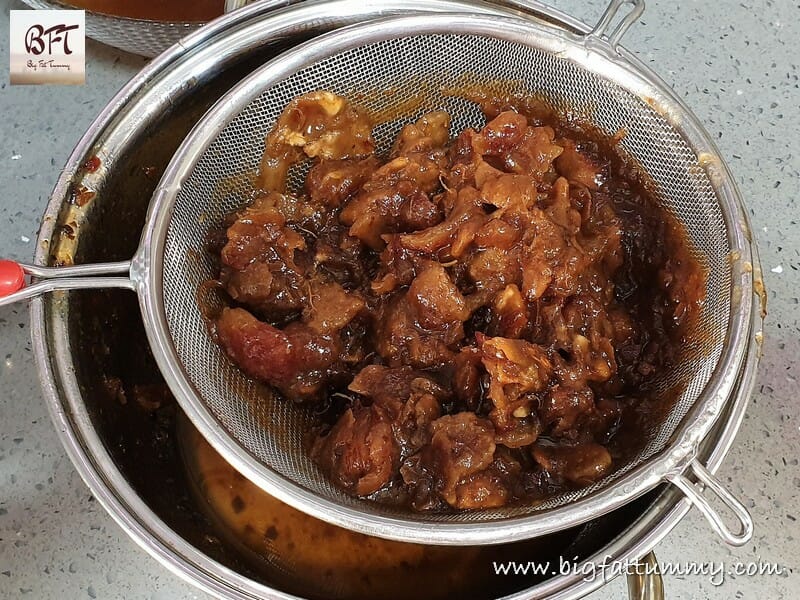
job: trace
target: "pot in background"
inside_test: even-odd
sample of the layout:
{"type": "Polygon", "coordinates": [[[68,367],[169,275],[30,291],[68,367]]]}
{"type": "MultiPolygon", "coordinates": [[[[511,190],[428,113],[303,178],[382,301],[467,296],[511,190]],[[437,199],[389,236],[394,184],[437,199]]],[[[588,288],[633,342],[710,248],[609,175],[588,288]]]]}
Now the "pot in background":
{"type": "MultiPolygon", "coordinates": [[[[187,35],[205,25],[207,21],[188,20],[170,21],[127,17],[86,10],[85,20],[87,35],[92,39],[127,52],[147,57],[157,56],[187,35]]],[[[44,10],[81,9],[66,0],[21,0],[32,8],[44,10]]],[[[294,0],[263,0],[263,9],[277,8],[291,4],[294,0]]],[[[226,13],[238,7],[237,3],[228,0],[224,8],[226,13]]]]}

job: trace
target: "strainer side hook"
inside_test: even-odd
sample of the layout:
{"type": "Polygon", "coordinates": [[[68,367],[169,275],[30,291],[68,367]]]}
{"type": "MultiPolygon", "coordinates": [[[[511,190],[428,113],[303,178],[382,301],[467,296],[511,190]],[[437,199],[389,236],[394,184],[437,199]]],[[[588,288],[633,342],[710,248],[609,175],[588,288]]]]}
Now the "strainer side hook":
{"type": "Polygon", "coordinates": [[[610,46],[616,51],[620,41],[625,34],[630,28],[641,16],[645,9],[645,4],[644,0],[612,0],[598,22],[587,37],[597,39],[605,39],[610,46]],[[613,24],[618,14],[626,5],[629,11],[613,30],[611,30],[613,24]]]}
{"type": "Polygon", "coordinates": [[[717,534],[727,543],[734,546],[741,546],[747,543],[752,537],[754,526],[753,521],[746,507],[729,492],[716,477],[697,460],[692,460],[685,473],[678,473],[668,477],[669,481],[683,492],[687,498],[703,515],[717,534]],[[739,526],[739,531],[733,531],[724,523],[722,517],[702,493],[703,489],[707,490],[729,510],[739,526]],[[698,483],[693,483],[687,476],[689,472],[694,473],[698,483]]]}

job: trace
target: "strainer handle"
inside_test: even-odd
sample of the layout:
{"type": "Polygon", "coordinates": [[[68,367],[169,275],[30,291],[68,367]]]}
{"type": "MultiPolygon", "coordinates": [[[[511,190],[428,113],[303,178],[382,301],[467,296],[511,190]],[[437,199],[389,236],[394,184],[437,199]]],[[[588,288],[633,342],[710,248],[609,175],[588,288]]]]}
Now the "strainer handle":
{"type": "Polygon", "coordinates": [[[595,26],[586,37],[600,39],[605,38],[612,48],[616,50],[620,40],[635,22],[640,18],[643,13],[645,8],[645,4],[644,0],[611,0],[609,5],[595,26]],[[630,10],[611,32],[610,30],[620,10],[626,5],[630,5],[630,10]]]}
{"type": "Polygon", "coordinates": [[[751,539],[753,532],[753,523],[752,518],[744,505],[740,502],[701,464],[697,460],[693,460],[684,472],[668,477],[669,481],[680,489],[691,503],[704,515],[713,529],[726,543],[736,546],[741,546],[745,544],[751,539]],[[735,516],[739,523],[740,527],[738,532],[732,531],[724,522],[722,518],[702,493],[702,486],[714,493],[715,497],[735,516]],[[693,472],[701,486],[693,482],[686,477],[687,471],[693,472]]]}
{"type": "Polygon", "coordinates": [[[628,591],[628,596],[629,600],[664,600],[664,589],[663,580],[657,560],[653,552],[651,552],[637,562],[635,572],[630,573],[627,577],[628,591]]]}
{"type": "Polygon", "coordinates": [[[111,275],[130,274],[131,261],[83,265],[64,267],[43,267],[23,264],[6,260],[0,260],[0,306],[4,306],[39,296],[46,293],[58,290],[117,288],[135,289],[135,283],[128,277],[114,277],[111,275]],[[34,277],[42,281],[26,286],[26,276],[34,277]]]}

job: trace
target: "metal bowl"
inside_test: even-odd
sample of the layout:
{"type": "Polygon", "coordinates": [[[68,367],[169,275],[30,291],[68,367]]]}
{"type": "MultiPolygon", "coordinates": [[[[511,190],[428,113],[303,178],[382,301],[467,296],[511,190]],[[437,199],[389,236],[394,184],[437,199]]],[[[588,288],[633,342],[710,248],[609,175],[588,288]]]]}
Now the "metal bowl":
{"type": "MultiPolygon", "coordinates": [[[[233,547],[223,542],[189,493],[174,437],[175,413],[152,418],[133,403],[119,404],[110,378],[145,384],[160,380],[160,375],[144,349],[144,336],[133,298],[123,292],[87,292],[59,293],[31,302],[32,341],[50,413],[66,451],[99,502],[134,540],[167,567],[205,591],[224,598],[291,598],[278,583],[253,570],[233,547]]],[[[466,0],[375,0],[369,1],[335,0],[273,11],[269,3],[256,4],[224,17],[186,39],[148,66],[117,94],[79,142],[56,185],[42,222],[36,259],[39,265],[115,260],[129,256],[136,246],[151,193],[174,150],[210,104],[255,67],[284,49],[320,32],[374,16],[416,10],[466,9],[470,11],[502,11],[497,7],[466,0]]],[[[580,563],[576,571],[537,582],[518,580],[506,598],[579,598],[601,586],[611,568],[608,560],[631,561],[645,556],[677,523],[691,507],[679,491],[662,487],[617,511],[570,532],[580,563]],[[587,580],[582,573],[591,568],[598,576],[587,580]]],[[[753,384],[757,352],[754,322],[746,364],[722,417],[697,457],[713,471],[720,465],[740,424],[753,384]]],[[[539,4],[525,3],[537,17],[580,32],[587,29],[581,24],[539,4]]]]}

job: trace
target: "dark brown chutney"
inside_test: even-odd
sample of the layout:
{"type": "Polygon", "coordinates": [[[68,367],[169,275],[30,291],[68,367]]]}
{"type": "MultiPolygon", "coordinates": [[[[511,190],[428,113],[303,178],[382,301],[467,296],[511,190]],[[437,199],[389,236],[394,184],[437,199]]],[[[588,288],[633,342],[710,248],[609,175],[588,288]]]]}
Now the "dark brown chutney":
{"type": "Polygon", "coordinates": [[[231,300],[213,322],[215,336],[232,360],[249,376],[272,386],[288,400],[314,404],[321,416],[319,428],[311,433],[310,452],[336,485],[354,495],[413,506],[416,510],[476,509],[537,500],[591,483],[611,473],[622,452],[612,442],[627,413],[648,397],[652,379],[673,363],[705,295],[704,272],[691,255],[684,230],[656,201],[638,169],[615,148],[618,141],[545,110],[535,99],[478,97],[488,121],[481,130],[466,129],[451,140],[447,113],[428,113],[403,128],[387,156],[375,156],[370,114],[330,92],[316,92],[292,100],[267,138],[260,176],[261,190],[251,205],[234,215],[214,247],[220,258],[219,283],[231,300]],[[287,173],[293,164],[310,158],[313,162],[301,193],[287,193],[287,173]]]}

